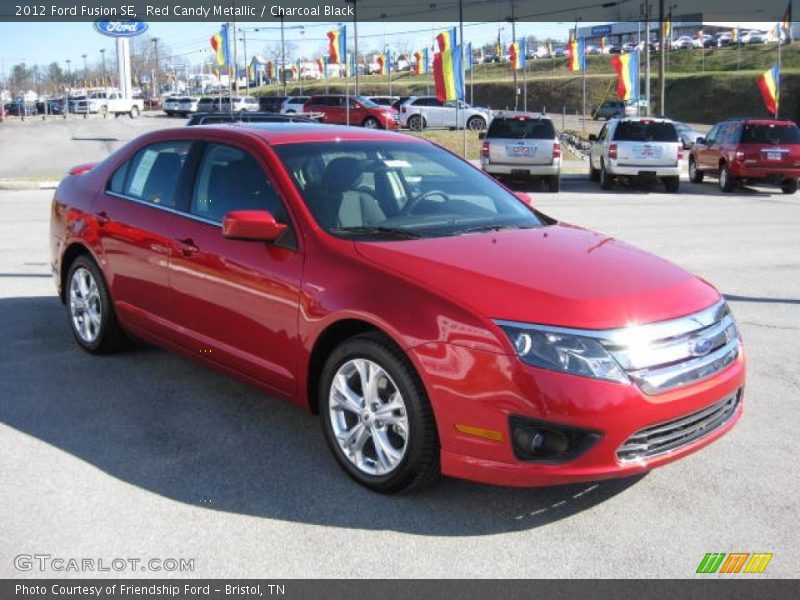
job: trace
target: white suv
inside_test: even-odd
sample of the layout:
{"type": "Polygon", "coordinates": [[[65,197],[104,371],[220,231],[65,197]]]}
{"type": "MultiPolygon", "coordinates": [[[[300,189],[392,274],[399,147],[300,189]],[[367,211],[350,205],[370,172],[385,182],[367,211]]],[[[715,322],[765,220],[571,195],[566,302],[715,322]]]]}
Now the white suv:
{"type": "Polygon", "coordinates": [[[599,181],[603,189],[612,189],[614,177],[621,177],[651,179],[661,179],[667,192],[677,192],[679,188],[680,162],[683,158],[684,146],[672,120],[660,118],[635,117],[633,118],[613,119],[607,122],[597,136],[590,135],[589,139],[593,142],[589,155],[590,169],[590,178],[594,181],[599,181]]]}
{"type": "Polygon", "coordinates": [[[466,126],[467,129],[479,131],[486,129],[492,118],[491,110],[485,108],[473,107],[461,101],[457,112],[455,101],[444,102],[433,96],[412,96],[401,105],[399,110],[400,114],[401,126],[414,130],[420,130],[430,127],[442,127],[462,129],[466,126]]]}

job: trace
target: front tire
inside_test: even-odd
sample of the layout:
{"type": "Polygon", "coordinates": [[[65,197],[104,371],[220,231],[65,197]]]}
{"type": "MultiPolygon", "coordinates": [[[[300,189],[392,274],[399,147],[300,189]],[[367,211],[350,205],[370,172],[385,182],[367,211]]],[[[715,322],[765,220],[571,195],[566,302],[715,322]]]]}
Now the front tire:
{"type": "Polygon", "coordinates": [[[69,313],[70,328],[78,344],[86,351],[93,354],[106,354],[120,349],[126,340],[126,336],[118,324],[112,303],[102,274],[94,261],[87,256],[83,255],[76,258],[70,266],[65,294],[69,313]]]}
{"type": "Polygon", "coordinates": [[[406,355],[382,335],[367,334],[353,337],[343,342],[332,352],[323,369],[319,392],[322,427],[328,445],[340,465],[352,479],[374,491],[387,494],[403,492],[433,481],[439,474],[439,445],[433,413],[422,383],[406,355]]]}
{"type": "Polygon", "coordinates": [[[362,125],[366,128],[377,129],[381,126],[380,125],[377,119],[373,117],[367,117],[363,122],[362,125]]]}
{"type": "Polygon", "coordinates": [[[467,124],[467,128],[473,131],[483,131],[486,127],[486,121],[481,117],[477,116],[473,116],[468,119],[467,124]]]}
{"type": "Polygon", "coordinates": [[[140,112],[138,107],[136,106],[132,106],[129,115],[131,119],[137,119],[139,116],[140,112]]]}

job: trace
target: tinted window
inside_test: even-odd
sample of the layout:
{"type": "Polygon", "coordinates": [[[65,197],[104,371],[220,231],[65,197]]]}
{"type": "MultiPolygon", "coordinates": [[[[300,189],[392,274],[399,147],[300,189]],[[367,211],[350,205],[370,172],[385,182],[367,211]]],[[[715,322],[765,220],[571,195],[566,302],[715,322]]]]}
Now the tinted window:
{"type": "Polygon", "coordinates": [[[552,122],[548,119],[514,118],[495,118],[490,125],[487,133],[487,137],[491,137],[521,139],[554,139],[556,135],[552,122]]]}
{"type": "Polygon", "coordinates": [[[614,141],[637,141],[660,142],[678,142],[678,136],[677,131],[672,123],[668,122],[640,121],[621,121],[618,125],[614,133],[614,141]]]}
{"type": "Polygon", "coordinates": [[[452,154],[433,145],[402,142],[381,142],[350,141],[276,145],[275,149],[317,221],[334,235],[362,239],[384,239],[388,237],[424,237],[461,234],[480,228],[526,228],[539,226],[543,222],[510,192],[452,154]]]}
{"type": "Polygon", "coordinates": [[[191,146],[191,142],[184,141],[153,144],[138,152],[131,160],[125,178],[125,182],[122,193],[130,197],[168,207],[175,207],[177,198],[177,188],[180,176],[191,146]]]}
{"type": "Polygon", "coordinates": [[[286,214],[281,201],[263,169],[251,155],[237,148],[220,144],[209,144],[206,148],[198,173],[190,209],[192,214],[220,223],[226,213],[233,210],[269,210],[278,221],[286,222],[286,214]]]}
{"type": "Polygon", "coordinates": [[[747,124],[745,126],[741,141],[743,143],[768,144],[800,144],[800,130],[797,126],[785,124],[747,124]]]}

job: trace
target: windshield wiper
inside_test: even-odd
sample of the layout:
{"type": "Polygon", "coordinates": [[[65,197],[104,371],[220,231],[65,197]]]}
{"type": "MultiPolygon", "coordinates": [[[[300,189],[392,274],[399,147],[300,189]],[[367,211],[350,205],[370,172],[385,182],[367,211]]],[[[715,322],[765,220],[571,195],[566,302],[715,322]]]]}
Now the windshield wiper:
{"type": "Polygon", "coordinates": [[[506,229],[530,229],[534,226],[525,225],[507,224],[488,224],[486,225],[478,226],[462,230],[457,233],[462,234],[489,231],[498,231],[506,229]]]}
{"type": "Polygon", "coordinates": [[[332,228],[331,232],[339,234],[374,235],[390,236],[399,239],[416,239],[424,237],[422,234],[408,229],[379,226],[353,226],[349,227],[332,228]]]}

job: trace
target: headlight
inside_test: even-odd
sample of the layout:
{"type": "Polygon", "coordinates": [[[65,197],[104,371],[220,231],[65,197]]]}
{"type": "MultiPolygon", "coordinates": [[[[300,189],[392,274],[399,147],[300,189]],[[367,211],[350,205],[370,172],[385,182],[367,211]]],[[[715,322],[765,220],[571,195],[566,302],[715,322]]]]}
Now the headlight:
{"type": "Polygon", "coordinates": [[[521,360],[533,366],[581,376],[623,383],[627,383],[629,379],[621,367],[598,341],[588,337],[553,331],[548,328],[539,328],[533,325],[517,326],[498,323],[507,335],[521,360]]]}

